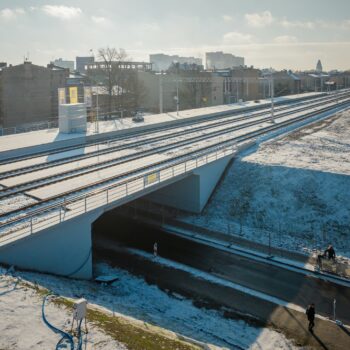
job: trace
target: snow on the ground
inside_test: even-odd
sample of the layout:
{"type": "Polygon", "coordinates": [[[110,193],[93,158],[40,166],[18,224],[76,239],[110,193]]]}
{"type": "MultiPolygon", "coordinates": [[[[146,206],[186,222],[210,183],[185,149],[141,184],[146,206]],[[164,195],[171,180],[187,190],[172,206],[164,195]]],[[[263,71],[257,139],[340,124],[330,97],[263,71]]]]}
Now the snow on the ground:
{"type": "Polygon", "coordinates": [[[278,139],[262,144],[255,153],[243,154],[232,164],[211,200],[201,215],[186,215],[181,218],[188,222],[215,230],[234,233],[246,238],[268,244],[270,235],[272,245],[296,251],[310,251],[316,248],[323,249],[330,243],[334,245],[337,252],[344,256],[350,257],[350,203],[349,199],[350,185],[350,112],[346,111],[333,118],[322,121],[278,139]]]}
{"type": "Polygon", "coordinates": [[[30,204],[37,202],[37,201],[30,197],[25,195],[21,194],[17,195],[0,200],[0,215],[11,211],[30,204]]]}
{"type": "MultiPolygon", "coordinates": [[[[34,289],[25,287],[19,283],[16,283],[16,278],[4,275],[5,270],[0,268],[0,308],[1,312],[0,323],[0,349],[9,350],[43,350],[54,349],[60,337],[48,328],[42,320],[41,311],[42,299],[34,289]]],[[[89,331],[88,335],[84,338],[83,348],[87,350],[125,350],[124,346],[119,344],[94,326],[88,324],[89,331]]],[[[46,315],[50,323],[59,328],[69,331],[71,327],[72,316],[64,309],[54,305],[49,302],[46,308],[46,315]]]]}
{"type": "Polygon", "coordinates": [[[245,161],[262,164],[306,169],[337,174],[350,175],[350,111],[345,111],[332,118],[328,119],[309,127],[304,128],[276,141],[269,142],[260,147],[259,151],[244,158],[245,161]]]}
{"type": "MultiPolygon", "coordinates": [[[[249,349],[253,350],[262,349],[266,350],[281,349],[298,349],[284,335],[268,328],[261,328],[250,325],[244,321],[224,318],[222,312],[194,307],[192,302],[178,295],[169,295],[153,285],[149,285],[141,278],[136,277],[123,270],[111,267],[105,264],[100,264],[96,266],[97,274],[117,276],[118,280],[108,287],[92,282],[71,280],[48,275],[26,272],[17,273],[25,280],[34,281],[60,295],[74,298],[85,297],[89,303],[97,305],[127,316],[157,325],[199,341],[210,343],[228,349],[249,349]]],[[[10,293],[6,295],[6,301],[0,293],[0,305],[16,305],[15,312],[11,312],[11,307],[1,307],[0,334],[7,334],[7,346],[17,338],[11,335],[8,330],[15,326],[15,317],[21,317],[21,322],[31,324],[28,328],[35,327],[42,329],[42,336],[49,338],[50,330],[45,331],[39,324],[40,300],[36,301],[35,295],[28,295],[26,302],[22,301],[24,294],[18,290],[15,294],[10,293]],[[32,305],[32,312],[25,313],[21,311],[20,305],[32,305]]],[[[67,314],[57,315],[57,319],[51,317],[52,322],[64,324],[67,314]]],[[[96,341],[95,336],[91,336],[90,341],[96,341]]],[[[113,350],[119,349],[116,346],[113,350]]],[[[109,349],[106,344],[105,349],[109,349]]],[[[38,347],[34,349],[42,349],[38,347]]]]}

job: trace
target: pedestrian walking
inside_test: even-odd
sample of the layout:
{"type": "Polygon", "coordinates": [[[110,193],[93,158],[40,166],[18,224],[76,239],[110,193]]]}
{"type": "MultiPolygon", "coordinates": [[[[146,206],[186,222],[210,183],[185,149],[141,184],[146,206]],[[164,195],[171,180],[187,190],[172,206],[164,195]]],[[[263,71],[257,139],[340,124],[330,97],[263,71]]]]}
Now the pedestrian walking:
{"type": "Polygon", "coordinates": [[[153,249],[154,257],[157,257],[158,253],[158,245],[156,241],[153,246],[153,249]]]}
{"type": "Polygon", "coordinates": [[[308,328],[310,332],[313,332],[315,315],[315,304],[313,303],[309,305],[306,310],[306,314],[309,322],[309,324],[308,328]]]}
{"type": "Polygon", "coordinates": [[[334,262],[336,255],[335,251],[332,245],[329,245],[329,246],[325,251],[324,255],[327,257],[328,257],[329,260],[333,260],[334,262]]]}

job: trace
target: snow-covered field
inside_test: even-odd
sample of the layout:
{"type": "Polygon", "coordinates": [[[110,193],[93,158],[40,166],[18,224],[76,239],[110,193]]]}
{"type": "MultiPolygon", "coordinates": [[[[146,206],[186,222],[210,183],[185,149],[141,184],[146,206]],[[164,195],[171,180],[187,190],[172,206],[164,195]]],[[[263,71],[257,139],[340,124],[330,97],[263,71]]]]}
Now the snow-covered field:
{"type": "Polygon", "coordinates": [[[238,234],[250,239],[265,243],[269,242],[269,233],[273,245],[297,251],[309,251],[316,248],[323,249],[330,243],[334,245],[337,252],[344,256],[350,257],[350,112],[345,111],[332,118],[317,123],[292,133],[287,136],[261,144],[257,151],[241,155],[232,165],[204,211],[201,215],[185,215],[182,220],[216,230],[238,234]]]}
{"type": "MultiPolygon", "coordinates": [[[[41,274],[25,272],[16,273],[25,281],[34,282],[60,295],[73,298],[85,297],[90,304],[94,304],[120,314],[159,326],[205,343],[212,344],[225,349],[260,349],[267,350],[280,349],[282,350],[297,348],[280,333],[267,328],[261,328],[250,325],[244,321],[224,318],[222,312],[194,307],[192,302],[178,295],[170,295],[160,290],[155,286],[149,285],[142,279],[131,275],[123,270],[117,269],[101,263],[97,268],[98,273],[106,275],[116,275],[119,279],[110,286],[103,286],[89,281],[77,281],[41,274]]],[[[4,276],[5,269],[0,269],[0,308],[1,312],[0,325],[0,349],[49,349],[53,348],[59,337],[46,328],[41,319],[41,298],[33,290],[19,287],[14,289],[14,280],[10,277],[4,276]]],[[[119,350],[123,347],[94,327],[93,331],[88,334],[88,349],[108,349],[119,350]]],[[[65,311],[50,304],[47,310],[47,315],[51,322],[60,327],[70,328],[68,321],[72,317],[65,311]]]]}
{"type": "MultiPolygon", "coordinates": [[[[17,282],[17,278],[4,275],[5,270],[0,267],[0,308],[1,312],[0,325],[0,349],[9,350],[43,350],[54,349],[56,344],[61,337],[56,334],[47,327],[42,320],[41,312],[42,298],[34,289],[26,287],[17,282]]],[[[83,348],[87,350],[125,350],[124,346],[119,344],[101,331],[89,323],[89,333],[83,348]]],[[[69,315],[65,309],[49,303],[46,309],[46,314],[49,322],[58,327],[67,331],[71,328],[72,315],[69,315]]]]}

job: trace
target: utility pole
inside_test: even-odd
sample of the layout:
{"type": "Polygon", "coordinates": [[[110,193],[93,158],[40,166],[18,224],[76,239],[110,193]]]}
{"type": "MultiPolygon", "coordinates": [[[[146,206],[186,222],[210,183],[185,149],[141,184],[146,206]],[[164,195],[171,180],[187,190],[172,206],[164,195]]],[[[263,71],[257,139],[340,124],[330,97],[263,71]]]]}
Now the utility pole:
{"type": "Polygon", "coordinates": [[[246,81],[246,92],[247,96],[246,99],[248,102],[249,98],[249,78],[247,78],[246,81]]]}
{"type": "Polygon", "coordinates": [[[177,92],[176,100],[177,116],[179,115],[179,80],[177,77],[176,84],[176,94],[177,92]]]}
{"type": "Polygon", "coordinates": [[[271,122],[274,123],[275,123],[274,114],[274,84],[273,73],[271,70],[271,122]]]}
{"type": "Polygon", "coordinates": [[[99,84],[97,87],[96,104],[96,112],[95,129],[95,133],[99,133],[99,84]]]}
{"type": "Polygon", "coordinates": [[[337,104],[339,104],[339,92],[338,85],[338,81],[337,79],[336,88],[336,92],[337,100],[337,104]]]}
{"type": "Polygon", "coordinates": [[[163,88],[162,73],[160,73],[159,78],[159,113],[162,114],[163,112],[163,88]]]}

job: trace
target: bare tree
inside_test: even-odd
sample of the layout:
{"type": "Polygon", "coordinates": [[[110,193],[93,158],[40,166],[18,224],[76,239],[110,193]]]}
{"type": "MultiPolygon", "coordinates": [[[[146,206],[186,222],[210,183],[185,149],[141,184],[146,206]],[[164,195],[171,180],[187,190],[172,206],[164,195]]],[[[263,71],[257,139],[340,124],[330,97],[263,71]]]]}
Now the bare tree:
{"type": "Polygon", "coordinates": [[[127,54],[125,50],[120,48],[119,50],[115,48],[105,47],[107,48],[100,48],[98,51],[98,60],[103,63],[95,74],[99,75],[103,82],[106,87],[107,92],[108,96],[108,113],[111,114],[113,110],[113,95],[119,95],[119,98],[123,93],[123,88],[124,72],[120,65],[120,63],[128,58],[127,54]]]}

